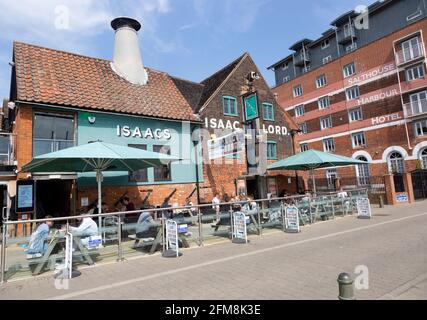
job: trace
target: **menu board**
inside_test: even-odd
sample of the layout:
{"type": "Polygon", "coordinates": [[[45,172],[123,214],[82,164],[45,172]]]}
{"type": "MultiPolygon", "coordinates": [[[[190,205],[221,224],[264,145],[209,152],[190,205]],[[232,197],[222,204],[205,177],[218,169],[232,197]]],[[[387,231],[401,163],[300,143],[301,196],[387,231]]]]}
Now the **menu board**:
{"type": "Polygon", "coordinates": [[[285,208],[285,232],[292,233],[299,233],[300,231],[299,218],[299,210],[297,207],[293,206],[289,206],[285,208]]]}
{"type": "Polygon", "coordinates": [[[362,218],[369,219],[372,217],[370,202],[368,198],[361,198],[357,200],[357,206],[358,218],[362,218]]]}
{"type": "Polygon", "coordinates": [[[18,179],[17,183],[16,202],[16,212],[18,213],[29,212],[33,212],[34,210],[34,180],[23,180],[19,181],[18,179]]]}
{"type": "Polygon", "coordinates": [[[177,257],[179,257],[179,252],[178,231],[178,227],[176,222],[172,220],[167,220],[166,223],[166,240],[167,250],[170,250],[175,252],[177,257]]]}
{"type": "Polygon", "coordinates": [[[247,243],[247,231],[246,220],[246,216],[244,213],[240,212],[235,212],[233,215],[233,242],[236,243],[247,243]]]}

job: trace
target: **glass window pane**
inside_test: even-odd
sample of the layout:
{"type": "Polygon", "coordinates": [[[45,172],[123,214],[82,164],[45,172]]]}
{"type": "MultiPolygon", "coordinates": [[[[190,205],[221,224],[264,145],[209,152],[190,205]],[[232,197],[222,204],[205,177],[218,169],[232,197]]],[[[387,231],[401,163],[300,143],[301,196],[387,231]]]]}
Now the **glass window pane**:
{"type": "MultiPolygon", "coordinates": [[[[148,169],[142,169],[137,171],[131,172],[129,172],[129,181],[134,182],[148,182],[148,169]]],[[[135,148],[143,150],[147,150],[147,145],[130,144],[129,147],[135,148]]]]}
{"type": "MultiPolygon", "coordinates": [[[[171,179],[171,166],[169,163],[168,165],[164,165],[159,167],[154,168],[154,177],[155,181],[170,181],[171,179]]],[[[169,146],[160,145],[157,145],[153,146],[153,151],[159,153],[170,155],[171,151],[169,146]]]]}

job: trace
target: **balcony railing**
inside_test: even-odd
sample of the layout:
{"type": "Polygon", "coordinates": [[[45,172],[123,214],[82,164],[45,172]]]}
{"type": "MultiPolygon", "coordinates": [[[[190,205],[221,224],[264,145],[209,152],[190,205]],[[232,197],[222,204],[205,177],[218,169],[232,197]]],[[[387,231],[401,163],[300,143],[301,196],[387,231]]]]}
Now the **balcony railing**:
{"type": "Polygon", "coordinates": [[[308,63],[310,63],[310,55],[307,51],[306,53],[299,54],[299,55],[295,57],[295,66],[303,66],[308,63]]]}
{"type": "Polygon", "coordinates": [[[421,42],[416,44],[411,44],[411,46],[400,51],[396,53],[396,61],[398,66],[399,66],[415,61],[424,57],[425,57],[425,49],[424,44],[425,43],[421,42]]]}
{"type": "Polygon", "coordinates": [[[408,117],[413,117],[419,115],[426,114],[427,112],[427,100],[423,99],[419,100],[408,103],[404,105],[405,116],[408,117]]]}
{"type": "Polygon", "coordinates": [[[11,166],[15,165],[14,164],[14,151],[13,153],[14,147],[14,136],[11,134],[0,134],[0,167],[11,166]]]}

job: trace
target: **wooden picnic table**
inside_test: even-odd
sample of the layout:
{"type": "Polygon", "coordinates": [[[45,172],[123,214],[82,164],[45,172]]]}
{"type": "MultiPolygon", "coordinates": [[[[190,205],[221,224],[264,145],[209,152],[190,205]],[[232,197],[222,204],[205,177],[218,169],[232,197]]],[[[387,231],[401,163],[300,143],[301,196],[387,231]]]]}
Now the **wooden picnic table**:
{"type": "MultiPolygon", "coordinates": [[[[57,259],[62,259],[66,254],[53,254],[53,251],[56,246],[60,244],[65,243],[65,232],[56,232],[54,235],[48,238],[48,247],[46,251],[41,258],[30,259],[30,264],[37,264],[33,272],[32,272],[34,276],[40,274],[47,263],[50,262],[54,265],[57,259]]],[[[73,257],[78,251],[82,257],[89,265],[93,265],[94,263],[90,255],[88,250],[83,245],[80,237],[73,236],[73,242],[75,246],[76,250],[73,254],[73,257]]]]}

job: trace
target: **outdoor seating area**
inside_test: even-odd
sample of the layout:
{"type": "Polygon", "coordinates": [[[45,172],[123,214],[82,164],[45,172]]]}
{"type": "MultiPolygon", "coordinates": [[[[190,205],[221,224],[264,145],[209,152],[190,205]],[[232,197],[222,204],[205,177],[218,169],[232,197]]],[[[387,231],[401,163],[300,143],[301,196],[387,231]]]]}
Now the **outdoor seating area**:
{"type": "MultiPolygon", "coordinates": [[[[82,237],[77,236],[73,237],[73,264],[78,267],[132,258],[144,255],[149,255],[165,250],[165,212],[171,213],[170,218],[177,222],[178,228],[179,248],[186,248],[196,247],[226,241],[232,238],[232,219],[233,207],[228,204],[220,204],[220,213],[218,222],[216,211],[212,209],[212,204],[185,208],[154,209],[132,212],[107,213],[97,217],[97,221],[102,221],[98,232],[103,243],[91,245],[82,241],[82,237]],[[153,218],[148,224],[143,226],[134,222],[125,223],[127,214],[140,216],[147,213],[153,218]]],[[[257,206],[250,208],[241,202],[241,210],[246,216],[247,234],[254,236],[266,235],[271,231],[284,230],[283,221],[284,207],[289,206],[297,206],[299,213],[300,226],[303,226],[353,214],[357,211],[356,204],[358,198],[367,198],[367,189],[320,195],[316,197],[306,196],[300,196],[272,199],[256,200],[252,202],[257,206]]],[[[6,253],[5,279],[15,279],[54,271],[63,265],[65,256],[65,229],[77,223],[76,216],[66,218],[55,218],[55,224],[50,230],[46,245],[46,249],[42,254],[30,256],[26,253],[31,237],[23,237],[7,238],[6,253]]],[[[23,222],[14,222],[18,224],[23,222]]]]}

